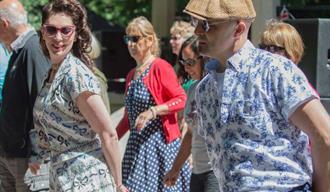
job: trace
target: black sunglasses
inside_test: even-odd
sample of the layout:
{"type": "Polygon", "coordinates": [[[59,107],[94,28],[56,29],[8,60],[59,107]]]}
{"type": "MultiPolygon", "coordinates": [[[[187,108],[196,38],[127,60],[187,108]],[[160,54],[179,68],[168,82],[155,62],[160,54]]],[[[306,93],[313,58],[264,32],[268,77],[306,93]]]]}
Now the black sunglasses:
{"type": "Polygon", "coordinates": [[[198,59],[187,58],[186,60],[180,59],[179,62],[181,64],[184,66],[185,65],[191,66],[191,67],[197,64],[199,62],[197,61],[201,59],[204,57],[200,56],[198,57],[196,58],[198,59]]]}
{"type": "Polygon", "coordinates": [[[210,30],[210,26],[216,25],[221,23],[225,23],[230,21],[232,20],[225,20],[211,21],[213,22],[206,20],[199,20],[193,17],[191,17],[191,25],[196,28],[200,22],[201,24],[201,26],[203,30],[205,33],[209,31],[210,30]]]}
{"type": "Polygon", "coordinates": [[[130,41],[134,43],[137,43],[142,37],[143,36],[138,36],[134,35],[130,36],[132,35],[124,35],[123,39],[124,39],[125,44],[128,44],[129,40],[130,41]]]}
{"type": "Polygon", "coordinates": [[[259,48],[270,52],[273,53],[283,51],[285,51],[285,48],[283,47],[278,46],[274,45],[259,44],[259,48]]]}
{"type": "Polygon", "coordinates": [[[43,25],[43,31],[49,36],[54,36],[59,32],[60,32],[62,36],[67,37],[71,35],[75,30],[75,26],[69,26],[57,27],[52,25],[48,25],[47,24],[43,25]]]}

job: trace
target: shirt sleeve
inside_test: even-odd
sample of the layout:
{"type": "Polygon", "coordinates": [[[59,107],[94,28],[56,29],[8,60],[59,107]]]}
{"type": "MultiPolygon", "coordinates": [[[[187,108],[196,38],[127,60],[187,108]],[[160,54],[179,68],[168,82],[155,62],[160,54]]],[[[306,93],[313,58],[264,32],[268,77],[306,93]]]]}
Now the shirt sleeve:
{"type": "Polygon", "coordinates": [[[203,112],[200,99],[201,98],[201,94],[200,96],[202,90],[200,84],[198,85],[197,86],[195,90],[195,98],[194,96],[196,103],[196,110],[197,116],[196,121],[197,121],[196,123],[198,128],[197,131],[198,134],[203,137],[205,136],[205,130],[203,128],[203,114],[204,116],[203,112]]]}
{"type": "Polygon", "coordinates": [[[41,90],[45,76],[50,68],[50,63],[49,61],[44,55],[39,44],[38,38],[34,37],[32,37],[32,38],[29,42],[30,44],[25,48],[21,51],[25,52],[26,57],[24,59],[23,57],[23,62],[27,62],[27,80],[29,92],[32,98],[35,98],[40,90],[41,90]]]}
{"type": "Polygon", "coordinates": [[[87,68],[88,67],[81,63],[80,64],[74,65],[71,70],[69,75],[67,75],[66,80],[67,86],[67,90],[69,93],[72,99],[74,100],[82,93],[86,91],[96,94],[100,95],[101,91],[101,88],[99,82],[96,77],[92,72],[91,70],[87,68]]]}
{"type": "Polygon", "coordinates": [[[295,64],[288,60],[284,60],[283,63],[279,63],[279,65],[273,68],[272,72],[269,74],[272,74],[274,84],[273,89],[275,93],[276,101],[278,102],[282,115],[288,120],[297,108],[303,104],[313,99],[317,99],[318,97],[315,91],[311,87],[305,75],[295,64]]]}

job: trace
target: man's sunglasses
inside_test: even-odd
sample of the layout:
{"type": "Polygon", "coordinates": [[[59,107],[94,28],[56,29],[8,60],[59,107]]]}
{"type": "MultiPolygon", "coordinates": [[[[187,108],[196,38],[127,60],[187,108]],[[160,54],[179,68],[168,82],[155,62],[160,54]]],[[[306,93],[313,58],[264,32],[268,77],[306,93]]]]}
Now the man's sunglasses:
{"type": "Polygon", "coordinates": [[[222,23],[228,22],[232,20],[225,20],[213,21],[211,22],[207,20],[199,20],[193,17],[191,17],[191,25],[196,28],[200,22],[201,24],[201,26],[203,30],[205,33],[209,31],[210,30],[210,26],[215,25],[222,23]]]}
{"type": "Polygon", "coordinates": [[[129,35],[124,35],[123,39],[124,39],[125,44],[128,44],[131,40],[131,42],[136,43],[142,38],[141,36],[131,35],[133,36],[129,35]]]}
{"type": "Polygon", "coordinates": [[[64,26],[59,28],[55,26],[51,25],[45,25],[47,24],[43,25],[43,31],[49,36],[55,36],[59,31],[63,37],[69,37],[75,30],[75,26],[64,26]]]}
{"type": "Polygon", "coordinates": [[[180,59],[179,62],[181,64],[184,66],[185,65],[192,67],[198,63],[198,60],[202,59],[204,57],[200,56],[196,59],[188,58],[186,60],[180,59]]]}
{"type": "Polygon", "coordinates": [[[270,52],[273,53],[283,51],[285,51],[285,48],[283,47],[278,46],[274,45],[259,44],[259,48],[270,52]]]}

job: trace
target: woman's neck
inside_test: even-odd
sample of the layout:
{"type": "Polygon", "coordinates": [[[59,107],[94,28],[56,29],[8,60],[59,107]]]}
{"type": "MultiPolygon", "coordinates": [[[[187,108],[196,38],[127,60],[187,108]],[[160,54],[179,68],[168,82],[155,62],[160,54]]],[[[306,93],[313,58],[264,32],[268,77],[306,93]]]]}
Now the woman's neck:
{"type": "Polygon", "coordinates": [[[58,68],[61,64],[65,58],[66,57],[52,56],[51,55],[50,59],[52,66],[52,70],[54,66],[56,68],[58,69],[58,68]]]}
{"type": "Polygon", "coordinates": [[[150,65],[154,59],[156,57],[151,54],[147,56],[140,60],[142,61],[138,62],[137,63],[137,69],[141,69],[145,67],[146,66],[150,65]]]}

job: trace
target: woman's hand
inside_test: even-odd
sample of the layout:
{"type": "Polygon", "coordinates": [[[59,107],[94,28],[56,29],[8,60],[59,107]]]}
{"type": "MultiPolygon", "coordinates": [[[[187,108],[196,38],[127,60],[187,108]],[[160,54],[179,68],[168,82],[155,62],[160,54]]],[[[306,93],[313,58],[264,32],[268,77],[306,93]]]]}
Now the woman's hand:
{"type": "Polygon", "coordinates": [[[116,192],[129,192],[129,191],[125,186],[121,184],[122,185],[117,186],[116,188],[116,192]]]}
{"type": "Polygon", "coordinates": [[[167,172],[165,176],[163,181],[165,185],[169,187],[175,185],[179,175],[180,171],[181,170],[176,170],[172,168],[171,170],[167,172]]]}
{"type": "Polygon", "coordinates": [[[153,119],[153,112],[149,109],[145,111],[141,113],[140,113],[136,119],[135,123],[135,127],[136,127],[138,131],[140,131],[145,127],[146,123],[153,119]]]}

